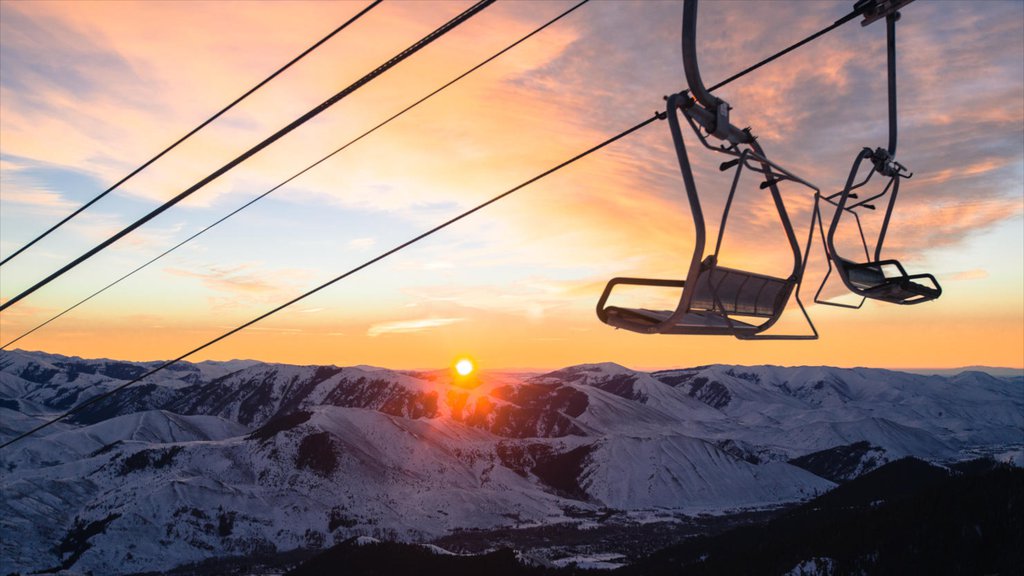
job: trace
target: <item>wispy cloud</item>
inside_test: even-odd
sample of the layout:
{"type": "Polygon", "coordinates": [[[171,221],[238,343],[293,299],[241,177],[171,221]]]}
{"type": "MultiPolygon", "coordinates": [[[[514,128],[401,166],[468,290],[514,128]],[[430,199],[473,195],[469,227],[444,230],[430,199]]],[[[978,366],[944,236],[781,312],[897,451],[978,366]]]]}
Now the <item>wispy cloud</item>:
{"type": "Polygon", "coordinates": [[[176,276],[199,279],[206,286],[217,291],[252,295],[269,293],[274,291],[279,287],[254,271],[255,266],[251,264],[240,264],[242,265],[214,267],[199,271],[176,268],[166,268],[165,272],[176,276]]]}
{"type": "Polygon", "coordinates": [[[3,195],[3,199],[5,203],[21,204],[27,206],[44,209],[56,213],[69,211],[78,207],[78,205],[64,198],[61,194],[45,190],[30,190],[5,188],[3,195]]]}
{"type": "Polygon", "coordinates": [[[950,276],[950,280],[956,281],[979,280],[989,278],[989,271],[982,269],[973,269],[959,272],[950,276]]]}
{"type": "Polygon", "coordinates": [[[465,318],[425,318],[421,319],[386,322],[372,325],[367,331],[367,335],[371,337],[375,337],[387,334],[397,334],[416,333],[454,324],[465,321],[465,318]]]}
{"type": "Polygon", "coordinates": [[[377,243],[376,239],[372,237],[362,237],[353,239],[348,242],[348,247],[356,249],[364,249],[369,248],[373,246],[377,243]]]}

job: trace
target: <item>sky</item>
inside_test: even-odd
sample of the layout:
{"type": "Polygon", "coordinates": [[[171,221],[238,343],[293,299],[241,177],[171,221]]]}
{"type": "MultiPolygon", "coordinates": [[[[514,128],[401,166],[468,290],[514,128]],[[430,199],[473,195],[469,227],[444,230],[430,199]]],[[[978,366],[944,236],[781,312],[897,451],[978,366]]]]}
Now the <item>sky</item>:
{"type": "MultiPolygon", "coordinates": [[[[819,245],[813,247],[803,295],[821,338],[804,342],[746,342],[727,337],[642,335],[609,328],[593,312],[605,283],[614,276],[684,278],[695,234],[666,122],[658,122],[194,356],[192,360],[246,358],[289,363],[439,368],[467,355],[485,369],[545,369],[606,360],[643,370],[715,363],[941,368],[975,365],[1024,367],[1024,1],[976,2],[915,2],[904,9],[897,33],[900,134],[897,158],[915,174],[903,183],[884,251],[914,272],[932,272],[945,290],[940,300],[912,307],[869,301],[859,311],[809,304],[826,268],[819,245]]],[[[14,347],[87,357],[147,360],[174,358],[642,121],[664,106],[663,96],[686,88],[680,53],[681,1],[623,2],[595,0],[437,96],[115,287],[21,340],[14,347]]],[[[221,108],[364,7],[366,2],[1,2],[0,7],[0,256],[7,256],[221,108]]],[[[0,314],[0,338],[8,342],[271,188],[544,23],[574,3],[502,0],[92,259],[0,314]]],[[[8,299],[209,174],[461,12],[469,2],[386,1],[203,131],[0,270],[0,298],[8,299]]],[[[840,189],[859,150],[886,145],[885,26],[850,24],[715,93],[733,105],[732,121],[751,128],[771,158],[828,192],[840,189]]],[[[849,12],[852,2],[726,1],[701,3],[697,46],[703,75],[710,85],[824,27],[849,12]]],[[[719,262],[726,266],[783,275],[792,263],[767,193],[746,179],[733,209],[719,262]]],[[[686,135],[708,221],[717,222],[729,181],[717,168],[722,159],[686,135]]],[[[813,200],[807,189],[789,185],[782,190],[801,242],[806,236],[813,200]]],[[[673,292],[622,293],[620,303],[656,307],[679,297],[673,292]]],[[[807,333],[801,314],[792,304],[774,333],[807,333]]],[[[824,294],[850,302],[833,277],[824,294]]],[[[864,225],[877,231],[878,214],[864,225]]]]}

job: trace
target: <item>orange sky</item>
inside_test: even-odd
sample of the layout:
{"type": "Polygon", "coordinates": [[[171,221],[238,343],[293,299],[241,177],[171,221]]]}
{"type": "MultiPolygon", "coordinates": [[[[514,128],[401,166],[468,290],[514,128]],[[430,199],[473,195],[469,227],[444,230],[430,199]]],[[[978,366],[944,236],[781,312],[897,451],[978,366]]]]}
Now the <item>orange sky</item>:
{"type": "MultiPolygon", "coordinates": [[[[1024,366],[1024,4],[1001,2],[921,4],[908,6],[899,25],[900,158],[916,175],[903,186],[887,246],[912,271],[932,271],[944,285],[940,301],[907,308],[871,302],[859,311],[809,307],[822,338],[814,342],[742,342],[726,337],[645,336],[611,329],[598,321],[593,309],[605,281],[614,276],[682,277],[692,244],[692,229],[666,124],[660,122],[194,357],[430,369],[467,354],[485,368],[551,368],[583,362],[613,361],[641,369],[725,362],[895,367],[1024,366]]],[[[683,88],[678,2],[592,2],[483,69],[192,243],[18,343],[17,347],[91,357],[171,359],[638,122],[663,105],[661,96],[683,88]]],[[[0,2],[0,255],[10,253],[171,142],[359,10],[365,3],[0,2]]],[[[108,250],[0,315],[0,336],[6,342],[238,207],[571,6],[569,2],[500,2],[108,250]]],[[[203,132],[44,242],[2,268],[0,292],[8,298],[227,162],[469,6],[467,2],[386,2],[203,132]]],[[[721,91],[739,125],[750,125],[772,158],[828,191],[841,185],[858,150],[885,144],[884,27],[852,24],[721,91]]],[[[845,15],[849,2],[738,2],[702,3],[699,38],[703,75],[710,84],[845,15]]],[[[773,273],[789,265],[767,199],[753,187],[733,215],[721,263],[773,273]]],[[[720,158],[690,147],[710,221],[716,217],[727,182],[716,169],[720,158]]],[[[806,233],[811,198],[793,186],[786,199],[801,237],[806,233]]],[[[778,331],[804,331],[798,311],[790,310],[778,331]]],[[[818,250],[807,281],[816,288],[824,270],[818,250]]]]}

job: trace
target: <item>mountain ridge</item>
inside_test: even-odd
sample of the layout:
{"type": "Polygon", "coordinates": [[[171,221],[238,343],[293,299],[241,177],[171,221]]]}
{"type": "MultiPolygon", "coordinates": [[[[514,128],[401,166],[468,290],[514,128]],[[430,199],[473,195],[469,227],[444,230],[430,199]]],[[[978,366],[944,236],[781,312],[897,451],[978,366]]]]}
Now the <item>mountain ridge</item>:
{"type": "MultiPolygon", "coordinates": [[[[223,555],[319,548],[357,536],[420,542],[463,529],[566,524],[582,526],[611,510],[642,522],[645,516],[719,514],[791,504],[817,496],[893,460],[910,455],[946,464],[987,454],[1016,462],[1021,461],[1024,396],[1019,381],[974,374],[945,378],[874,369],[714,365],[647,373],[610,363],[578,365],[542,374],[482,373],[464,381],[447,371],[419,372],[360,367],[241,363],[184,363],[88,407],[72,419],[0,452],[4,500],[0,508],[0,552],[22,571],[61,567],[104,572],[162,570],[223,555]]],[[[9,438],[78,402],[124,383],[150,364],[17,352],[0,353],[0,440],[9,438]]]]}

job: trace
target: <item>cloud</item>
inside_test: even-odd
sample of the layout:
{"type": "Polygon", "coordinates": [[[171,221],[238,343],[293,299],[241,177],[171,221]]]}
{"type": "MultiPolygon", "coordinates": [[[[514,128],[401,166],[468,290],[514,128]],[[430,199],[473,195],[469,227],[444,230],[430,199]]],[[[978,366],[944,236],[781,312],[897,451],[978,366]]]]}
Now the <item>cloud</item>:
{"type": "Polygon", "coordinates": [[[423,303],[440,313],[478,314],[482,312],[496,313],[536,322],[545,320],[552,312],[560,310],[589,310],[594,306],[607,280],[603,277],[574,280],[553,280],[540,276],[535,276],[505,284],[445,284],[412,288],[405,290],[416,302],[423,303]]]}
{"type": "Polygon", "coordinates": [[[1004,221],[1020,218],[1024,211],[1024,203],[1020,199],[997,198],[973,203],[933,203],[905,206],[894,219],[893,230],[886,238],[886,251],[892,255],[908,257],[917,256],[926,251],[958,245],[968,238],[985,231],[991,230],[1004,221]]]}
{"type": "Polygon", "coordinates": [[[354,238],[348,242],[348,246],[355,249],[364,249],[369,248],[375,245],[377,241],[375,238],[371,237],[354,238]]]}
{"type": "Polygon", "coordinates": [[[78,205],[66,199],[60,194],[55,192],[44,190],[36,190],[14,189],[8,187],[4,189],[3,199],[5,203],[21,204],[27,206],[44,209],[50,213],[62,213],[70,211],[78,207],[78,205]]]}
{"type": "Polygon", "coordinates": [[[271,293],[277,290],[278,286],[260,275],[250,271],[255,266],[251,264],[242,264],[231,266],[215,266],[203,271],[186,270],[177,268],[165,268],[164,271],[176,276],[199,279],[206,286],[216,291],[250,295],[271,293]]]}
{"type": "Polygon", "coordinates": [[[961,271],[949,276],[949,280],[954,281],[981,280],[989,277],[989,271],[982,269],[970,269],[972,270],[961,271]]]}
{"type": "Polygon", "coordinates": [[[367,335],[371,337],[375,337],[387,334],[399,334],[416,333],[454,324],[465,321],[465,318],[426,318],[422,319],[398,321],[378,323],[371,326],[367,331],[367,335]]]}

